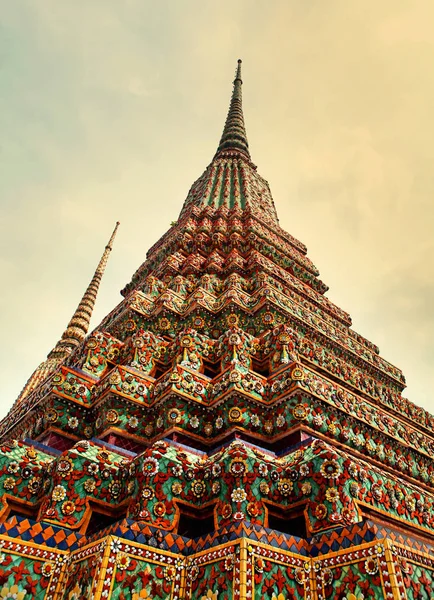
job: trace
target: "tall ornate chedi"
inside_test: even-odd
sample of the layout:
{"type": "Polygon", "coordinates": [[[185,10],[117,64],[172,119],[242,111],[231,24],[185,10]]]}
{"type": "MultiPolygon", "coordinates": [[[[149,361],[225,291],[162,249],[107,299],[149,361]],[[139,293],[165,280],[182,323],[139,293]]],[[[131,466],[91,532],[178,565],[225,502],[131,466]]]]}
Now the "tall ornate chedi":
{"type": "Polygon", "coordinates": [[[146,259],[123,290],[124,299],[87,338],[91,309],[87,301],[49,358],[50,363],[28,385],[0,426],[0,485],[3,493],[0,520],[0,599],[177,599],[222,600],[235,599],[304,600],[429,599],[434,598],[434,558],[432,546],[434,527],[434,417],[401,396],[405,384],[401,371],[380,357],[378,348],[352,329],[349,315],[324,296],[327,288],[307,255],[305,246],[280,228],[270,189],[251,160],[243,118],[241,64],[239,60],[229,111],[221,140],[212,162],[190,189],[178,220],[149,251],[146,259]]]}

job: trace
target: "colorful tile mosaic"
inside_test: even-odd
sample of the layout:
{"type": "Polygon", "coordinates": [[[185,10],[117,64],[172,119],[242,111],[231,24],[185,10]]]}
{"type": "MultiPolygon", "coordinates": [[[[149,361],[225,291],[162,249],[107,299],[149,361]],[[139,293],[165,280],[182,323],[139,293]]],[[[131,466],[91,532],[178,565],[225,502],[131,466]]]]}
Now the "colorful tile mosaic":
{"type": "Polygon", "coordinates": [[[89,286],[60,341],[28,381],[9,414],[0,424],[0,599],[77,600],[81,599],[292,600],[432,599],[434,595],[434,417],[401,396],[406,383],[400,370],[381,357],[376,346],[352,329],[350,316],[324,296],[328,289],[307,254],[307,247],[280,228],[270,188],[251,160],[243,119],[241,65],[239,60],[228,115],[219,147],[210,165],[190,189],[178,219],[158,241],[122,292],[124,299],[89,336],[88,329],[96,296],[117,229],[117,224],[89,286]]]}

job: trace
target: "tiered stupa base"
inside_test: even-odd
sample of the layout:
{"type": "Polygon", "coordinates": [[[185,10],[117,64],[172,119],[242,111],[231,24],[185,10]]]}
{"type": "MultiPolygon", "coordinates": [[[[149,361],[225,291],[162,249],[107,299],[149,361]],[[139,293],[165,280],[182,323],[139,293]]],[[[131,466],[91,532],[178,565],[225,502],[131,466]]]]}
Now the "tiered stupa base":
{"type": "MultiPolygon", "coordinates": [[[[374,469],[364,472],[348,456],[322,441],[311,438],[280,456],[237,439],[207,454],[169,440],[159,441],[140,455],[127,457],[99,440],[80,442],[55,458],[43,452],[42,445],[30,446],[22,442],[2,446],[2,473],[20,472],[15,497],[4,496],[3,522],[0,528],[0,598],[53,600],[116,599],[212,600],[249,599],[359,600],[387,598],[405,600],[431,599],[434,586],[434,556],[426,538],[408,535],[412,516],[401,509],[403,530],[378,519],[378,510],[372,521],[367,515],[370,507],[375,508],[374,493],[380,500],[379,487],[390,488],[388,477],[374,469]],[[43,490],[51,484],[55,487],[50,499],[44,498],[43,490]],[[39,494],[32,489],[40,473],[39,494]],[[131,492],[135,501],[124,501],[131,492]]],[[[12,476],[3,482],[12,485],[12,476]]]]}
{"type": "Polygon", "coordinates": [[[121,600],[132,600],[161,598],[166,600],[185,599],[227,600],[234,599],[336,599],[359,600],[369,598],[403,600],[431,599],[434,587],[434,560],[427,547],[418,540],[404,539],[398,532],[368,521],[305,540],[245,522],[222,529],[197,539],[190,539],[128,519],[122,520],[91,540],[49,525],[21,517],[11,517],[1,527],[1,598],[67,600],[115,598],[121,600]],[[27,594],[14,596],[17,580],[22,590],[24,581],[27,594]]]}

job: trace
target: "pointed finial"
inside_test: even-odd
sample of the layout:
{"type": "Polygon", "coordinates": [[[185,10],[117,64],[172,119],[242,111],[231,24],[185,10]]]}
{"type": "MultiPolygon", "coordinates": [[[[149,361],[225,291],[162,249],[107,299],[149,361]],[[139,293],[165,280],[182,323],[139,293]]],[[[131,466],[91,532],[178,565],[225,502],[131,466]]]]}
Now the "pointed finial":
{"type": "Polygon", "coordinates": [[[106,248],[112,249],[112,245],[116,236],[117,230],[121,222],[117,221],[113,232],[107,245],[106,248]]]}
{"type": "Polygon", "coordinates": [[[238,150],[242,152],[250,158],[242,108],[242,96],[241,85],[242,87],[241,68],[242,60],[238,58],[236,73],[233,85],[234,85],[229,109],[223,133],[217,150],[217,154],[223,150],[229,149],[238,150]]]}
{"type": "Polygon", "coordinates": [[[116,236],[117,230],[121,222],[117,221],[115,227],[111,236],[105,248],[105,250],[103,254],[99,264],[98,263],[97,271],[101,272],[102,275],[106,266],[109,254],[112,249],[113,243],[116,236]]]}
{"type": "MultiPolygon", "coordinates": [[[[241,72],[241,68],[242,60],[240,59],[238,59],[238,63],[237,68],[235,80],[240,80],[242,84],[241,72]]],[[[234,82],[235,84],[235,81],[234,82]]]]}

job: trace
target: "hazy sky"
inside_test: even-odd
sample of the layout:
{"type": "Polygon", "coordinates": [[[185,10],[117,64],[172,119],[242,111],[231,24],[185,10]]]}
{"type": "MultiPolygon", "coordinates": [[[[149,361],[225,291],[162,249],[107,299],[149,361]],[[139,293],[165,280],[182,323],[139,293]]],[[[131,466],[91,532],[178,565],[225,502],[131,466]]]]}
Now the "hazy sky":
{"type": "Polygon", "coordinates": [[[122,221],[94,313],[93,328],[120,299],[119,292],[145,257],[146,251],[176,219],[189,188],[211,160],[223,129],[237,58],[243,58],[244,113],[252,157],[260,172],[270,183],[282,226],[308,246],[309,254],[329,287],[328,297],[352,314],[355,329],[379,345],[383,356],[404,370],[408,383],[407,398],[434,411],[434,254],[433,231],[434,209],[434,3],[430,0],[261,0],[150,0],[0,0],[0,196],[1,200],[0,265],[3,287],[0,299],[1,332],[1,415],[8,409],[32,372],[58,340],[90,279],[116,220],[122,221]]]}

